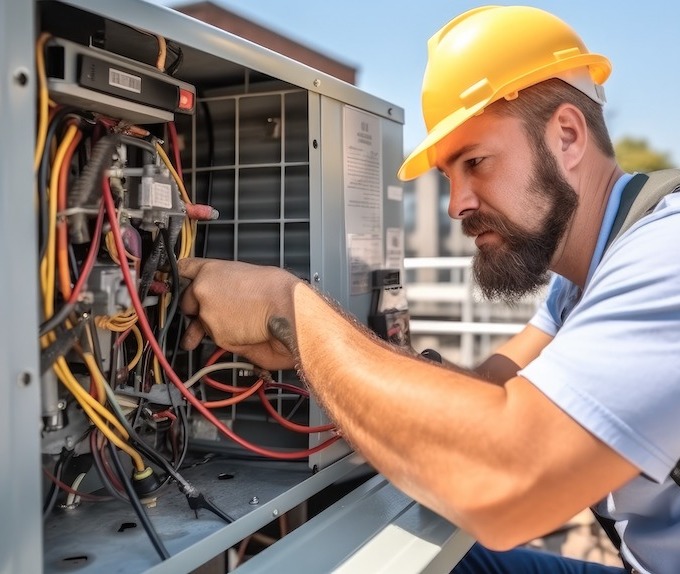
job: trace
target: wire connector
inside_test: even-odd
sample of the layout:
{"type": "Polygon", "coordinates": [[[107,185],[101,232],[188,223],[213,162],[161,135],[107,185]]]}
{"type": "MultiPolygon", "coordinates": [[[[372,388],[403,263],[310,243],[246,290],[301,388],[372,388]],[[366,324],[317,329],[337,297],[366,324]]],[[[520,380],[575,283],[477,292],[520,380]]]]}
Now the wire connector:
{"type": "Polygon", "coordinates": [[[147,467],[142,471],[134,471],[132,475],[134,489],[139,496],[146,496],[154,492],[160,487],[160,483],[155,473],[151,467],[147,467]]]}
{"type": "Polygon", "coordinates": [[[198,510],[202,508],[211,512],[223,520],[227,523],[232,523],[234,519],[215,505],[194,487],[190,483],[180,484],[180,490],[186,497],[190,508],[194,511],[196,518],[198,518],[198,510]]]}

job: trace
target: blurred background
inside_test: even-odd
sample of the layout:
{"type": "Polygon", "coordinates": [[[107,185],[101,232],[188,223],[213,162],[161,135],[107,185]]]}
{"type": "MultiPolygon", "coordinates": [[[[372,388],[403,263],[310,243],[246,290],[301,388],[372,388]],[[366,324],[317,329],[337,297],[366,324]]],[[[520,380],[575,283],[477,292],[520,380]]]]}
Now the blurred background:
{"type": "MultiPolygon", "coordinates": [[[[404,109],[404,155],[408,154],[426,134],[420,111],[420,87],[427,59],[426,46],[428,38],[455,15],[481,4],[476,2],[431,0],[425,4],[394,0],[390,3],[347,0],[340,2],[310,2],[306,0],[219,0],[189,3],[172,0],[149,0],[231,32],[339,78],[404,109]]],[[[558,15],[577,31],[591,51],[606,55],[613,64],[613,73],[605,85],[607,100],[605,113],[619,162],[626,171],[646,171],[675,166],[680,156],[680,141],[675,120],[679,76],[672,71],[680,53],[680,46],[673,40],[680,17],[680,3],[650,0],[643,5],[612,0],[574,0],[569,2],[544,0],[529,3],[558,15]]],[[[470,368],[521,327],[531,316],[542,296],[541,292],[513,306],[482,301],[470,279],[470,262],[475,245],[461,233],[460,224],[447,216],[449,192],[447,183],[435,169],[403,186],[407,294],[412,320],[413,347],[419,351],[428,347],[436,348],[448,359],[470,368]]]]}
{"type": "MultiPolygon", "coordinates": [[[[188,3],[171,0],[148,0],[219,27],[339,78],[404,109],[404,156],[426,136],[420,110],[420,86],[427,59],[426,44],[429,37],[454,16],[482,4],[478,2],[433,0],[423,3],[394,0],[388,3],[359,0],[312,2],[305,0],[232,0],[188,3]]],[[[607,100],[605,114],[620,165],[629,172],[676,167],[680,157],[676,100],[680,82],[676,70],[680,47],[675,39],[680,18],[680,3],[650,0],[643,4],[616,0],[545,0],[526,3],[561,16],[581,36],[590,50],[609,57],[614,71],[605,85],[607,100]]],[[[542,296],[541,292],[512,306],[482,301],[471,280],[470,263],[475,245],[461,234],[459,222],[450,220],[447,214],[449,192],[447,183],[436,170],[403,185],[407,289],[413,346],[418,351],[434,347],[447,359],[470,368],[523,326],[533,313],[542,296]]],[[[566,555],[618,565],[616,553],[588,511],[584,512],[547,537],[533,541],[530,545],[566,555]]]]}

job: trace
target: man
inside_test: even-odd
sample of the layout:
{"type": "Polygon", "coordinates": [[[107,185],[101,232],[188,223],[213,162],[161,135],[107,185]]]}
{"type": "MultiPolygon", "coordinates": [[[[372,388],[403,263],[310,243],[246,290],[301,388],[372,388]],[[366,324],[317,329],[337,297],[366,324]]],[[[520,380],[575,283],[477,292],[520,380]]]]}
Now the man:
{"type": "Polygon", "coordinates": [[[470,11],[449,22],[429,42],[429,59],[423,85],[423,110],[429,134],[402,166],[399,176],[408,180],[435,166],[450,180],[450,214],[476,242],[475,276],[486,295],[512,299],[544,285],[550,271],[556,273],[545,304],[528,326],[472,372],[441,366],[389,347],[339,311],[311,287],[282,270],[239,263],[191,259],[180,262],[181,274],[193,281],[182,299],[183,312],[194,318],[184,336],[184,346],[193,349],[206,334],[218,344],[268,369],[296,367],[350,443],[396,486],[472,534],[479,542],[454,572],[624,572],[618,569],[522,550],[502,552],[557,528],[588,505],[615,521],[626,569],[652,573],[680,573],[680,488],[668,476],[680,456],[679,404],[680,400],[680,259],[672,251],[680,242],[680,193],[669,196],[603,253],[622,192],[632,178],[618,167],[603,119],[603,83],[611,72],[607,58],[590,53],[567,24],[540,9],[524,7],[487,7],[470,11]]]}

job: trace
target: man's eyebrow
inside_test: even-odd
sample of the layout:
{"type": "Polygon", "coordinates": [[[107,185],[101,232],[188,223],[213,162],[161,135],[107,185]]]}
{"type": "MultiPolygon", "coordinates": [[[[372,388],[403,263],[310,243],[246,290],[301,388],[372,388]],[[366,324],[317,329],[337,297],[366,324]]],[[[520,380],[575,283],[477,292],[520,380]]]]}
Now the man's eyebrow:
{"type": "Polygon", "coordinates": [[[446,166],[456,162],[460,157],[472,151],[480,145],[476,143],[474,144],[468,144],[457,150],[455,150],[442,159],[437,158],[436,166],[440,171],[446,166]]]}

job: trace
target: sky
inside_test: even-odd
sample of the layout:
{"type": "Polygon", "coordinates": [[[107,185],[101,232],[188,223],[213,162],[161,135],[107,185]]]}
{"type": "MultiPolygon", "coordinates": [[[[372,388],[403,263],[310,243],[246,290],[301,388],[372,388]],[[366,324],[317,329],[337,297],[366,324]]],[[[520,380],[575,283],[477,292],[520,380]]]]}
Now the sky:
{"type": "MultiPolygon", "coordinates": [[[[404,150],[406,154],[417,145],[426,134],[420,109],[420,89],[427,58],[426,45],[428,38],[449,20],[466,10],[484,4],[464,0],[292,0],[211,0],[216,4],[358,69],[357,87],[403,108],[405,113],[404,150]]],[[[646,139],[655,150],[667,154],[674,165],[680,164],[680,2],[669,0],[534,0],[525,3],[553,13],[572,26],[581,37],[590,51],[605,55],[611,60],[614,71],[605,85],[607,100],[605,114],[613,141],[626,136],[646,139]]],[[[171,0],[148,0],[154,3],[172,7],[192,2],[171,0]]]]}

